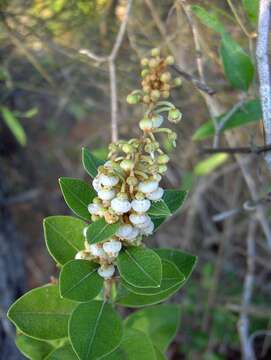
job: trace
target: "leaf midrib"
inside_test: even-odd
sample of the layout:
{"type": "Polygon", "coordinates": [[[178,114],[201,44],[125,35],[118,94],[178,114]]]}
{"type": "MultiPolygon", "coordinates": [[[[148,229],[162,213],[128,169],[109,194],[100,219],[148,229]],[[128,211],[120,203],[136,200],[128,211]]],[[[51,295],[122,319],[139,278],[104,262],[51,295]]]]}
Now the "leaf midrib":
{"type": "Polygon", "coordinates": [[[98,327],[100,318],[101,318],[102,314],[105,304],[105,302],[104,301],[101,305],[101,310],[100,308],[99,313],[96,320],[92,334],[90,339],[89,340],[90,343],[89,344],[86,356],[86,358],[84,359],[88,360],[92,345],[94,341],[95,335],[96,337],[96,332],[98,327]]]}
{"type": "Polygon", "coordinates": [[[94,269],[90,272],[87,274],[82,278],[77,283],[67,290],[63,292],[62,293],[63,296],[75,289],[77,287],[85,280],[95,272],[96,272],[97,269],[96,268],[94,269]]]}

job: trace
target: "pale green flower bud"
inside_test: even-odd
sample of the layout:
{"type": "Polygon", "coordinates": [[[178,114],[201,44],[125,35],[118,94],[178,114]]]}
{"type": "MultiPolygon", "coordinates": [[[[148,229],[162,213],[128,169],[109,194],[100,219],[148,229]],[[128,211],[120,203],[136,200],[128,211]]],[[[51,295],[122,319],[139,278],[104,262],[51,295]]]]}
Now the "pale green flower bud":
{"type": "Polygon", "coordinates": [[[159,165],[160,164],[162,165],[168,163],[170,159],[166,154],[162,155],[160,155],[157,157],[157,161],[159,165]]]}
{"type": "Polygon", "coordinates": [[[151,55],[155,57],[160,55],[160,50],[157,48],[153,48],[151,51],[151,55]]]}
{"type": "Polygon", "coordinates": [[[121,161],[120,166],[123,170],[127,172],[132,170],[134,166],[134,162],[133,161],[128,159],[125,159],[121,161]]]}
{"type": "Polygon", "coordinates": [[[171,109],[168,113],[168,120],[173,123],[177,123],[181,120],[182,116],[182,114],[176,107],[175,109],[171,109]]]}
{"type": "Polygon", "coordinates": [[[139,126],[141,130],[146,131],[150,131],[153,127],[153,125],[152,120],[145,118],[143,119],[139,122],[139,126]]]}

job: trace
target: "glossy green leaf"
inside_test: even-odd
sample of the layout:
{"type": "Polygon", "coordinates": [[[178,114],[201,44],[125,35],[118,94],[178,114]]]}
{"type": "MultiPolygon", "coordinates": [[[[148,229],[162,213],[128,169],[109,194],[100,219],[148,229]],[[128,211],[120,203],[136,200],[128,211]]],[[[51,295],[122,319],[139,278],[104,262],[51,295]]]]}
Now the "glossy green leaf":
{"type": "Polygon", "coordinates": [[[98,167],[104,164],[106,162],[95,157],[87,148],[82,148],[82,158],[83,166],[86,171],[90,176],[94,178],[97,175],[98,171],[97,172],[98,167]]]}
{"type": "Polygon", "coordinates": [[[110,238],[110,237],[114,236],[120,225],[119,223],[112,224],[108,224],[103,218],[94,222],[88,226],[86,234],[87,240],[90,244],[98,243],[110,238]]]}
{"type": "Polygon", "coordinates": [[[165,304],[163,305],[158,305],[144,309],[138,311],[130,315],[125,321],[125,326],[129,328],[133,328],[141,331],[147,334],[150,338],[154,344],[160,351],[165,352],[171,342],[176,335],[179,327],[180,321],[180,307],[175,305],[165,304]]]}
{"type": "Polygon", "coordinates": [[[47,342],[38,340],[27,336],[23,334],[18,334],[15,341],[18,348],[26,358],[30,359],[39,360],[44,360],[49,353],[54,349],[52,345],[47,342]]]}
{"type": "Polygon", "coordinates": [[[248,16],[248,17],[253,24],[257,24],[259,7],[259,0],[242,0],[243,6],[248,16]]]}
{"type": "Polygon", "coordinates": [[[230,84],[235,88],[246,91],[249,87],[253,79],[254,75],[254,66],[251,59],[247,53],[243,50],[241,46],[237,43],[229,36],[229,35],[225,34],[222,36],[222,40],[220,50],[220,55],[222,59],[224,71],[226,77],[230,84]]]}
{"type": "Polygon", "coordinates": [[[75,303],[65,299],[61,299],[59,293],[58,286],[54,285],[47,285],[36,289],[35,289],[27,293],[17,300],[10,308],[8,312],[8,317],[17,327],[21,332],[36,339],[47,340],[51,340],[66,337],[68,328],[68,320],[72,311],[74,310],[75,303]]]}
{"type": "Polygon", "coordinates": [[[97,273],[98,264],[94,263],[87,260],[72,260],[64,265],[61,271],[60,276],[60,295],[65,298],[76,301],[81,302],[87,302],[93,299],[99,294],[102,289],[103,285],[103,280],[97,273]]]}
{"type": "Polygon", "coordinates": [[[154,346],[156,356],[156,360],[167,360],[166,356],[156,347],[154,346]]]}
{"type": "Polygon", "coordinates": [[[102,358],[104,360],[157,360],[155,350],[153,345],[149,337],[141,331],[134,329],[126,328],[124,332],[123,338],[120,345],[116,350],[102,358]]]}
{"type": "Polygon", "coordinates": [[[49,252],[56,262],[62,265],[74,258],[77,252],[84,249],[84,241],[83,230],[87,224],[85,222],[79,219],[68,216],[52,216],[44,219],[43,224],[46,244],[49,252]]]}
{"type": "MultiPolygon", "coordinates": [[[[220,116],[216,119],[218,124],[224,122],[225,118],[228,118],[222,131],[223,131],[243,126],[260,120],[262,116],[261,105],[259,99],[255,99],[247,102],[233,112],[231,111],[220,116]]],[[[209,137],[214,135],[215,133],[214,123],[212,119],[200,126],[193,136],[193,140],[202,140],[209,137]]]]}
{"type": "Polygon", "coordinates": [[[53,351],[47,356],[45,360],[78,360],[78,358],[71,346],[70,344],[66,344],[58,348],[53,351]]]}
{"type": "Polygon", "coordinates": [[[181,207],[187,195],[186,191],[171,189],[167,190],[165,190],[163,197],[160,201],[152,202],[151,208],[149,209],[148,213],[151,217],[152,219],[157,218],[165,218],[171,215],[181,207]]]}
{"type": "Polygon", "coordinates": [[[27,142],[26,134],[25,133],[24,129],[18,120],[11,111],[7,108],[3,106],[1,106],[0,110],[2,114],[2,117],[5,123],[16,139],[20,145],[25,146],[27,142]]]}
{"type": "Polygon", "coordinates": [[[162,266],[161,261],[159,257],[153,250],[145,248],[134,247],[130,247],[122,250],[117,259],[117,266],[121,276],[126,282],[137,287],[148,288],[157,288],[161,285],[162,270],[162,266]]]}
{"type": "Polygon", "coordinates": [[[225,153],[218,153],[220,154],[215,154],[197,163],[194,168],[194,174],[198,176],[203,176],[209,174],[226,162],[229,157],[229,155],[225,153]]]}
{"type": "Polygon", "coordinates": [[[206,9],[202,7],[197,5],[193,5],[192,7],[191,5],[191,9],[201,22],[203,24],[213,30],[221,34],[225,33],[225,29],[215,12],[206,9]]]}
{"type": "Polygon", "coordinates": [[[122,327],[122,322],[119,316],[110,304],[100,301],[93,301],[80,304],[74,311],[69,322],[69,337],[73,347],[78,356],[82,360],[96,360],[109,353],[118,347],[121,341],[123,332],[122,327]]]}
{"type": "Polygon", "coordinates": [[[90,220],[91,216],[88,210],[88,206],[96,195],[96,193],[92,187],[85,182],[79,179],[67,178],[62,177],[59,180],[60,187],[66,203],[73,212],[80,217],[86,220],[90,220]]]}
{"type": "Polygon", "coordinates": [[[195,266],[197,261],[197,257],[193,255],[179,250],[167,248],[158,248],[160,249],[155,249],[155,251],[160,257],[160,258],[168,261],[174,263],[182,274],[184,274],[186,280],[188,279],[192,272],[195,266]]]}
{"type": "Polygon", "coordinates": [[[177,285],[181,285],[181,283],[185,281],[185,276],[181,273],[175,264],[167,260],[163,259],[162,260],[162,277],[161,284],[159,288],[142,288],[133,286],[126,282],[122,279],[122,283],[128,290],[140,295],[160,295],[164,293],[168,294],[170,289],[174,289],[175,292],[175,290],[177,285]]]}

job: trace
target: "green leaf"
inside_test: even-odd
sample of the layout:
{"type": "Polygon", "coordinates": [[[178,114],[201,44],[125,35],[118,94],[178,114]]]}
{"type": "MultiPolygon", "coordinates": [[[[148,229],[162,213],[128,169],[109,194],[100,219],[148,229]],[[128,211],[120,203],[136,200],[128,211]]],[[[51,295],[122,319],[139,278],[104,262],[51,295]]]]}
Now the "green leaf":
{"type": "Polygon", "coordinates": [[[7,108],[3,106],[0,109],[5,123],[21,146],[25,146],[27,142],[26,135],[24,130],[22,126],[18,120],[11,111],[7,108]]]}
{"type": "Polygon", "coordinates": [[[52,216],[44,219],[43,223],[46,245],[50,254],[58,264],[63,265],[74,258],[77,252],[84,249],[84,241],[83,230],[87,224],[85,222],[79,219],[68,216],[52,216]]]}
{"type": "Polygon", "coordinates": [[[142,288],[133,286],[126,282],[122,279],[122,283],[128,290],[140,295],[160,295],[164,293],[168,294],[170,289],[174,289],[175,293],[176,285],[180,285],[184,282],[185,278],[185,277],[179,270],[175,264],[167,260],[163,259],[162,260],[162,277],[161,284],[159,288],[142,288]]]}
{"type": "Polygon", "coordinates": [[[167,359],[163,353],[156,347],[154,347],[156,355],[156,360],[167,360],[167,359]]]}
{"type": "Polygon", "coordinates": [[[81,360],[96,360],[109,353],[118,347],[122,338],[122,322],[119,316],[110,304],[100,301],[90,301],[92,302],[80,304],[73,312],[69,322],[69,335],[73,348],[81,360]]]}
{"type": "Polygon", "coordinates": [[[39,360],[43,360],[53,349],[53,346],[47,342],[34,339],[23,334],[18,334],[15,341],[18,348],[22,353],[23,355],[29,359],[39,360]]]}
{"type": "Polygon", "coordinates": [[[47,356],[45,360],[78,360],[78,358],[74,351],[73,350],[71,345],[70,344],[66,344],[58,348],[53,351],[47,356]]]}
{"type": "Polygon", "coordinates": [[[81,302],[87,302],[93,299],[99,294],[102,289],[103,285],[103,280],[97,273],[98,265],[94,263],[87,260],[72,260],[63,266],[60,275],[60,295],[65,298],[76,301],[81,302]]]}
{"type": "Polygon", "coordinates": [[[180,208],[184,201],[187,195],[187,191],[176,190],[174,189],[168,189],[170,190],[165,190],[163,197],[160,201],[154,202],[153,201],[151,207],[148,212],[152,219],[159,218],[165,218],[171,215],[180,208]]]}
{"type": "MultiPolygon", "coordinates": [[[[259,99],[255,99],[247,102],[233,112],[233,114],[231,110],[228,112],[216,118],[218,124],[224,121],[225,118],[228,118],[222,131],[223,131],[239,127],[255,122],[259,121],[262,117],[261,104],[259,99]],[[228,115],[230,112],[230,116],[228,115]]],[[[214,120],[209,120],[197,129],[193,136],[193,140],[202,140],[211,136],[215,135],[214,120]]]]}
{"type": "Polygon", "coordinates": [[[154,344],[161,352],[165,352],[167,348],[175,336],[178,330],[180,322],[180,306],[165,304],[167,305],[159,305],[140,310],[130,315],[125,321],[125,326],[139,330],[147,334],[150,338],[154,344]]]}
{"type": "Polygon", "coordinates": [[[103,218],[94,222],[88,226],[86,234],[87,240],[90,244],[98,243],[103,241],[114,236],[116,232],[120,226],[120,223],[110,224],[108,224],[103,218]]]}
{"type": "Polygon", "coordinates": [[[91,217],[88,211],[88,206],[92,201],[96,194],[93,188],[85,182],[79,179],[67,178],[62,177],[59,180],[60,187],[66,203],[73,212],[80,217],[86,220],[90,220],[91,217]]]}
{"type": "Polygon", "coordinates": [[[68,320],[73,309],[74,309],[75,303],[65,299],[60,299],[58,286],[54,285],[47,285],[36,289],[35,289],[27,293],[17,300],[10,308],[8,312],[8,317],[22,333],[37,339],[46,340],[51,340],[66,337],[68,328],[68,320]]]}
{"type": "Polygon", "coordinates": [[[101,359],[105,360],[157,360],[155,350],[153,345],[149,337],[141,331],[134,329],[126,328],[124,332],[123,338],[119,347],[114,351],[101,359]]]}
{"type": "Polygon", "coordinates": [[[254,66],[251,59],[238,43],[237,43],[227,34],[222,35],[222,40],[220,50],[220,55],[222,59],[224,70],[225,75],[230,84],[235,88],[246,91],[249,87],[253,79],[254,75],[254,66]]]}
{"type": "Polygon", "coordinates": [[[144,248],[134,247],[130,247],[122,250],[117,259],[117,266],[121,276],[126,282],[137,287],[148,288],[157,288],[161,285],[162,270],[162,266],[161,261],[159,257],[153,250],[144,248]]]}
{"type": "Polygon", "coordinates": [[[197,5],[193,5],[192,7],[191,5],[191,9],[196,16],[198,17],[202,24],[203,24],[218,33],[223,34],[225,33],[225,29],[223,25],[217,16],[216,13],[209,10],[208,11],[206,10],[202,7],[197,5]]]}
{"type": "Polygon", "coordinates": [[[218,153],[220,154],[215,154],[197,163],[194,168],[194,174],[198,176],[201,176],[206,175],[210,173],[223,164],[229,157],[229,155],[225,153],[218,153]]]}
{"type": "Polygon", "coordinates": [[[191,254],[174,249],[166,248],[158,248],[160,249],[155,249],[155,251],[160,257],[162,259],[166,260],[175,264],[181,273],[185,276],[186,280],[188,279],[192,272],[195,266],[197,259],[197,257],[191,254]]]}
{"type": "Polygon", "coordinates": [[[257,24],[258,18],[259,4],[259,0],[242,0],[244,9],[247,13],[248,17],[253,25],[257,24]]]}
{"type": "Polygon", "coordinates": [[[83,166],[86,171],[90,176],[94,178],[97,175],[98,171],[97,172],[98,167],[104,164],[106,162],[95,157],[87,148],[82,148],[82,158],[83,166]]]}

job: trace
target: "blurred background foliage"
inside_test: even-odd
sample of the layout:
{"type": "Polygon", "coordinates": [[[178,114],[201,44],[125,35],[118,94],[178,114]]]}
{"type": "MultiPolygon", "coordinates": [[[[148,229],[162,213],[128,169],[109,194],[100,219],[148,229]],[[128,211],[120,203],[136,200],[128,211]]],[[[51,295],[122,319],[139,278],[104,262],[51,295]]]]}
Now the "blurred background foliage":
{"type": "MultiPolygon", "coordinates": [[[[57,180],[59,176],[85,177],[80,162],[80,148],[87,145],[98,157],[104,158],[110,138],[110,92],[107,63],[100,64],[80,54],[80,50],[85,48],[98,55],[105,56],[110,53],[126,9],[126,0],[1,0],[0,67],[0,175],[8,194],[1,206],[7,207],[23,245],[22,254],[26,277],[25,288],[32,288],[47,282],[56,270],[45,249],[42,231],[42,219],[52,214],[66,214],[67,210],[60,194],[57,180]]],[[[174,92],[174,103],[184,112],[182,123],[175,128],[180,138],[175,149],[163,138],[164,148],[171,152],[172,161],[163,185],[170,187],[189,189],[190,195],[182,213],[171,219],[151,241],[154,246],[166,246],[189,250],[200,257],[194,276],[174,301],[181,304],[182,318],[180,331],[169,352],[169,359],[240,359],[240,342],[237,329],[246,267],[246,238],[251,214],[243,210],[243,204],[250,200],[250,194],[236,159],[231,155],[217,154],[207,157],[200,151],[199,140],[206,146],[212,146],[212,138],[203,135],[213,130],[205,124],[211,117],[202,97],[191,81],[184,81],[182,87],[174,92]],[[235,215],[217,223],[212,220],[215,214],[231,210],[235,215]]],[[[253,74],[258,0],[231,1],[239,18],[250,36],[246,36],[228,2],[223,0],[186,1],[187,4],[203,6],[210,18],[196,7],[194,18],[199,30],[204,69],[208,85],[216,91],[216,95],[228,112],[238,101],[257,99],[257,81],[253,74]],[[230,78],[234,67],[231,63],[225,78],[219,54],[220,38],[226,30],[234,43],[225,44],[229,51],[238,44],[251,56],[251,67],[239,71],[243,72],[242,84],[236,85],[236,77],[230,78]]],[[[137,134],[137,123],[141,115],[141,111],[127,105],[125,100],[128,93],[139,85],[140,60],[153,47],[159,47],[166,53],[174,52],[179,68],[198,79],[197,58],[189,22],[180,1],[136,0],[133,5],[125,37],[116,60],[119,113],[118,118],[120,137],[128,138],[137,134]]],[[[255,279],[253,296],[249,310],[251,333],[262,331],[253,343],[259,359],[270,359],[270,346],[266,332],[270,327],[270,254],[260,226],[256,232],[255,279]]],[[[230,128],[236,146],[264,145],[264,136],[260,119],[260,108],[258,102],[253,104],[253,109],[242,108],[230,128]]],[[[270,178],[261,157],[247,157],[246,163],[260,195],[264,196],[270,189],[270,178]]],[[[223,136],[220,144],[228,144],[223,136]]],[[[267,216],[270,221],[270,211],[267,206],[267,216]]]]}

